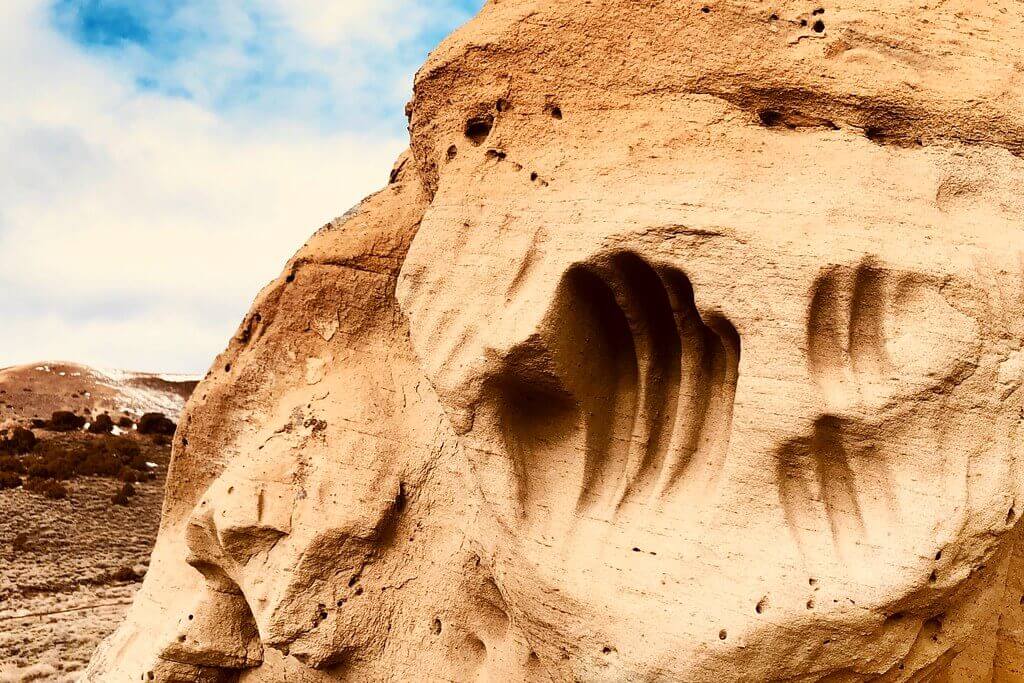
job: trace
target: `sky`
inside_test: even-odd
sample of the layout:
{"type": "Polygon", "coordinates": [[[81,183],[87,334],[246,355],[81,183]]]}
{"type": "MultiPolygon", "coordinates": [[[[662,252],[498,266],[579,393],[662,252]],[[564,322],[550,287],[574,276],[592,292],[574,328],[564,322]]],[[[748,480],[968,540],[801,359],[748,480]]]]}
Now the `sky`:
{"type": "Polygon", "coordinates": [[[413,74],[434,46],[478,11],[484,0],[0,0],[0,207],[0,367],[46,360],[68,360],[97,366],[148,371],[202,373],[223,348],[257,293],[315,230],[385,184],[394,159],[407,144],[403,106],[411,96],[413,74]]]}

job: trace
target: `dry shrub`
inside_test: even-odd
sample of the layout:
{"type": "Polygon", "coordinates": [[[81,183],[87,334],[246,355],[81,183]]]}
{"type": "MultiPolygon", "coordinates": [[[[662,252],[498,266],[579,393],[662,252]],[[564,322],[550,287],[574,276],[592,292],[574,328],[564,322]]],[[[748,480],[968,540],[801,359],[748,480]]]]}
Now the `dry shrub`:
{"type": "Polygon", "coordinates": [[[118,505],[127,506],[129,502],[129,498],[135,495],[136,492],[131,483],[125,482],[117,493],[112,498],[112,502],[118,505]]]}
{"type": "Polygon", "coordinates": [[[68,497],[68,489],[59,482],[51,479],[44,479],[30,478],[23,483],[25,490],[40,494],[49,499],[64,499],[68,497]]]}
{"type": "Polygon", "coordinates": [[[22,485],[22,480],[18,473],[7,471],[2,471],[0,474],[0,490],[17,488],[22,485]]]}
{"type": "Polygon", "coordinates": [[[5,454],[24,454],[30,452],[37,443],[37,439],[32,431],[21,427],[14,427],[10,434],[0,442],[0,453],[5,454]]]}
{"type": "Polygon", "coordinates": [[[30,477],[42,479],[68,480],[76,474],[76,462],[67,454],[61,453],[45,458],[36,458],[28,463],[27,472],[30,477]]]}
{"type": "Polygon", "coordinates": [[[10,455],[0,455],[0,472],[5,472],[10,473],[21,474],[25,473],[25,466],[21,459],[10,455]]]}
{"type": "Polygon", "coordinates": [[[132,568],[127,566],[122,566],[108,576],[111,580],[121,582],[134,582],[138,581],[138,576],[132,568]]]}
{"type": "Polygon", "coordinates": [[[123,482],[130,483],[141,481],[144,476],[141,472],[138,472],[127,466],[122,466],[116,478],[123,482]]]}
{"type": "Polygon", "coordinates": [[[26,473],[34,479],[69,480],[76,476],[99,476],[117,478],[124,482],[143,481],[148,475],[149,470],[139,444],[132,438],[103,435],[96,438],[88,438],[67,443],[51,440],[38,442],[32,453],[19,460],[12,456],[0,456],[0,470],[21,474],[26,473]]]}
{"type": "Polygon", "coordinates": [[[81,475],[92,476],[107,476],[112,477],[117,476],[123,466],[119,458],[112,454],[101,452],[89,452],[76,467],[76,472],[81,475]]]}
{"type": "Polygon", "coordinates": [[[55,481],[51,481],[44,487],[43,494],[46,498],[53,499],[64,499],[68,497],[68,489],[63,485],[55,481]]]}
{"type": "Polygon", "coordinates": [[[114,477],[118,477],[126,466],[141,471],[145,469],[145,459],[142,455],[140,447],[133,439],[117,436],[104,436],[81,445],[77,453],[78,462],[75,469],[78,474],[114,477]]]}
{"type": "Polygon", "coordinates": [[[16,552],[23,552],[31,549],[32,547],[30,534],[26,532],[20,532],[15,537],[12,543],[12,550],[16,552]]]}

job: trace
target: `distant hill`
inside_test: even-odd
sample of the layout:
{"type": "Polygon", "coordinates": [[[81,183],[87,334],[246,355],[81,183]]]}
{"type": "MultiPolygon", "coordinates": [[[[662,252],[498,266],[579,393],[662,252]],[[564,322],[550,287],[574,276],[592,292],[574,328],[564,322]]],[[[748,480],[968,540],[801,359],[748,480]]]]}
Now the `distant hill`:
{"type": "Polygon", "coordinates": [[[0,369],[0,423],[49,417],[56,410],[70,410],[82,415],[94,415],[106,412],[115,418],[125,414],[136,418],[145,412],[160,412],[177,421],[186,401],[199,381],[199,376],[145,373],[96,368],[68,362],[44,362],[0,369]]]}

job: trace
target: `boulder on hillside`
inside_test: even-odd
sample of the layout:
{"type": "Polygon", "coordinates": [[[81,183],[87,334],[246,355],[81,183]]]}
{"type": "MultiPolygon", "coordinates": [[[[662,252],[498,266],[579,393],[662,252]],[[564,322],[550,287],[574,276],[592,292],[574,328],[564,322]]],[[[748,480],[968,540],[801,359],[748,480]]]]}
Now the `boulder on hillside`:
{"type": "Polygon", "coordinates": [[[63,432],[75,431],[84,428],[87,419],[70,411],[56,411],[52,413],[50,420],[46,424],[46,428],[52,431],[63,432]]]}
{"type": "Polygon", "coordinates": [[[104,413],[97,416],[88,427],[88,432],[95,434],[106,434],[112,432],[114,425],[113,421],[109,415],[104,413]]]}
{"type": "Polygon", "coordinates": [[[155,413],[145,413],[140,419],[138,423],[138,430],[140,434],[148,434],[169,436],[173,436],[177,425],[163,414],[155,413]]]}

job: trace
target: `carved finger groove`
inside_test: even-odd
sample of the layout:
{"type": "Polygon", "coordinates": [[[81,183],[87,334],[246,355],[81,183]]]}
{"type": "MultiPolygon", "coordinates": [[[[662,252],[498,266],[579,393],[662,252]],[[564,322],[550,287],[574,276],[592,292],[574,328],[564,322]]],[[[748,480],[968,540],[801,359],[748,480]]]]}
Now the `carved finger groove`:
{"type": "Polygon", "coordinates": [[[516,389],[505,401],[508,450],[520,491],[519,502],[528,517],[531,501],[548,500],[547,511],[563,493],[553,487],[579,486],[573,510],[576,516],[607,518],[616,514],[625,503],[646,504],[655,500],[678,499],[680,485],[689,481],[697,491],[711,490],[722,468],[728,448],[740,357],[740,335],[724,318],[714,317],[708,325],[698,312],[690,279],[677,269],[655,267],[634,253],[618,252],[596,262],[574,266],[563,277],[530,360],[518,359],[507,375],[524,377],[526,367],[543,367],[577,413],[565,427],[553,427],[566,403],[553,400],[527,400],[544,382],[533,381],[529,390],[516,389]],[[531,493],[543,477],[549,490],[531,493]],[[538,407],[548,415],[530,412],[538,407]]]}

